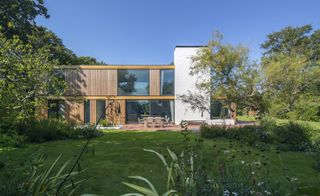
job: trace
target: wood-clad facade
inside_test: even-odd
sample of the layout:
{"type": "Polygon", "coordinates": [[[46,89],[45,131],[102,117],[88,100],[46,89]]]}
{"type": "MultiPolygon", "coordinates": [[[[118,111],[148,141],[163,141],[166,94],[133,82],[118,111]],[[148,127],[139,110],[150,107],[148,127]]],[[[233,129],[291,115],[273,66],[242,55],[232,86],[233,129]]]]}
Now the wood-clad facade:
{"type": "MultiPolygon", "coordinates": [[[[161,84],[160,78],[161,76],[161,70],[174,70],[174,66],[168,65],[159,66],[149,65],[130,66],[118,65],[108,65],[90,66],[85,65],[81,66],[63,66],[56,69],[63,73],[67,86],[64,96],[58,97],[50,97],[49,100],[62,100],[64,104],[62,108],[64,114],[63,118],[81,124],[90,122],[92,124],[96,123],[99,118],[98,113],[101,112],[101,104],[104,108],[105,118],[117,124],[126,124],[128,118],[126,108],[128,104],[130,112],[137,107],[134,101],[138,103],[147,103],[154,108],[156,108],[154,101],[170,101],[174,102],[175,97],[174,94],[162,96],[160,92],[161,84]],[[125,94],[121,91],[129,89],[129,87],[138,89],[133,93],[125,94]],[[131,72],[135,73],[134,70],[139,70],[136,76],[132,76],[131,72]],[[87,107],[84,103],[89,100],[87,107]],[[148,92],[147,94],[143,94],[144,91],[148,92]],[[121,80],[129,80],[125,82],[121,80]],[[129,99],[131,103],[127,103],[129,99]],[[148,78],[143,78],[148,75],[148,78]],[[123,70],[121,73],[118,71],[123,70]]],[[[45,118],[49,117],[50,108],[46,112],[46,106],[41,111],[41,116],[45,118]]]]}

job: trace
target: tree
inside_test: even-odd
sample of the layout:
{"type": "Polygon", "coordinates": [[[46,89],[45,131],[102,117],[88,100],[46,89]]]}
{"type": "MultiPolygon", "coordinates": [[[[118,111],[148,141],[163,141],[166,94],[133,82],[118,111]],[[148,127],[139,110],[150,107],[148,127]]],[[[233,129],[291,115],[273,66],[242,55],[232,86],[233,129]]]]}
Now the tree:
{"type": "Polygon", "coordinates": [[[35,111],[36,107],[41,106],[46,97],[52,95],[59,95],[63,94],[65,86],[64,80],[59,75],[54,67],[55,61],[49,60],[50,52],[47,48],[35,49],[30,45],[23,44],[23,42],[17,37],[13,37],[13,39],[6,39],[4,35],[0,33],[0,110],[1,114],[0,117],[5,118],[12,116],[16,119],[22,119],[34,116],[36,115],[35,111]]]}
{"type": "Polygon", "coordinates": [[[44,27],[37,25],[35,21],[36,17],[41,16],[49,19],[48,11],[44,4],[44,0],[2,0],[0,3],[0,32],[2,32],[7,39],[11,39],[15,36],[18,36],[21,41],[25,44],[31,44],[34,49],[38,49],[46,47],[50,52],[49,60],[56,60],[57,65],[67,65],[74,64],[72,65],[89,64],[106,64],[103,62],[98,62],[95,58],[91,57],[79,57],[75,54],[69,49],[65,47],[61,39],[51,31],[44,27]]]}
{"type": "Polygon", "coordinates": [[[46,18],[50,18],[49,17],[47,9],[44,5],[44,0],[0,0],[0,26],[3,33],[5,37],[9,38],[13,38],[15,35],[19,36],[21,40],[25,42],[28,40],[27,36],[31,34],[36,24],[35,20],[37,16],[42,16],[46,18]]]}
{"type": "Polygon", "coordinates": [[[229,44],[222,44],[223,35],[218,32],[214,34],[213,39],[209,41],[208,46],[201,48],[196,56],[192,57],[193,64],[190,71],[190,75],[198,76],[198,81],[196,85],[198,92],[188,92],[187,94],[178,96],[182,101],[191,105],[191,109],[194,110],[198,109],[202,112],[206,111],[210,113],[210,100],[219,99],[232,111],[234,111],[234,102],[240,107],[253,107],[256,109],[261,109],[261,93],[257,87],[258,81],[258,72],[257,65],[250,62],[248,58],[248,49],[240,45],[238,46],[233,46],[229,44]]]}
{"type": "Polygon", "coordinates": [[[297,110],[303,111],[304,109],[300,107],[308,108],[306,107],[312,105],[313,116],[316,116],[320,109],[319,99],[315,98],[320,95],[320,81],[319,77],[320,73],[319,59],[320,55],[320,34],[319,30],[312,33],[312,28],[309,24],[301,27],[287,27],[278,32],[271,33],[267,36],[268,38],[262,46],[265,51],[262,60],[262,69],[264,73],[265,88],[266,94],[266,99],[271,101],[269,111],[272,115],[276,115],[278,117],[309,120],[313,118],[309,115],[308,119],[303,113],[309,113],[306,111],[302,113],[297,110]]]}

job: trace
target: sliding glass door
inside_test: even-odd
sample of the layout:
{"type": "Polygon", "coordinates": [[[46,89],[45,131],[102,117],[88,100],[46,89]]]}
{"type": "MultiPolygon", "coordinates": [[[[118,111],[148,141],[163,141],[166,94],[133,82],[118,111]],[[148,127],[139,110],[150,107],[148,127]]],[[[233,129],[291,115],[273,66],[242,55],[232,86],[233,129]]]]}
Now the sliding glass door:
{"type": "Polygon", "coordinates": [[[174,101],[172,100],[127,100],[126,103],[126,123],[137,123],[139,118],[142,118],[148,116],[157,116],[166,117],[168,118],[172,121],[174,121],[174,101]]]}

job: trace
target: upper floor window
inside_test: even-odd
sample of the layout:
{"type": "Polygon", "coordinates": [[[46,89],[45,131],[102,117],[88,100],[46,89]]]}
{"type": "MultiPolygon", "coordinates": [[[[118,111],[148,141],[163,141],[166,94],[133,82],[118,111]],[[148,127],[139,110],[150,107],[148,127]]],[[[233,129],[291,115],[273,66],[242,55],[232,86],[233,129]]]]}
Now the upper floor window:
{"type": "Polygon", "coordinates": [[[160,94],[163,95],[174,95],[174,70],[173,70],[167,69],[169,70],[161,70],[160,79],[161,88],[160,89],[160,94]]]}
{"type": "Polygon", "coordinates": [[[149,95],[149,70],[118,70],[118,95],[126,96],[129,95],[149,95]]]}

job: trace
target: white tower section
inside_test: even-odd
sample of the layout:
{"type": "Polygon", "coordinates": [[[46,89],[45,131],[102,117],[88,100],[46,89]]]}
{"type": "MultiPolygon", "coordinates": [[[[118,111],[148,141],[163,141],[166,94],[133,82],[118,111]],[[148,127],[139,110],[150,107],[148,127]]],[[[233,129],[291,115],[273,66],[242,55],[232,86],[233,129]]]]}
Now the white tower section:
{"type": "MultiPolygon", "coordinates": [[[[189,75],[191,65],[192,65],[191,57],[197,54],[200,47],[196,46],[176,46],[174,53],[175,77],[175,96],[178,97],[179,95],[186,94],[189,90],[192,92],[196,92],[196,87],[195,85],[197,80],[197,76],[193,76],[189,75]]],[[[208,112],[204,112],[202,115],[200,111],[193,111],[190,109],[190,105],[182,103],[179,99],[176,99],[175,104],[175,123],[178,124],[183,120],[192,121],[202,121],[210,119],[210,115],[208,112]]]]}

